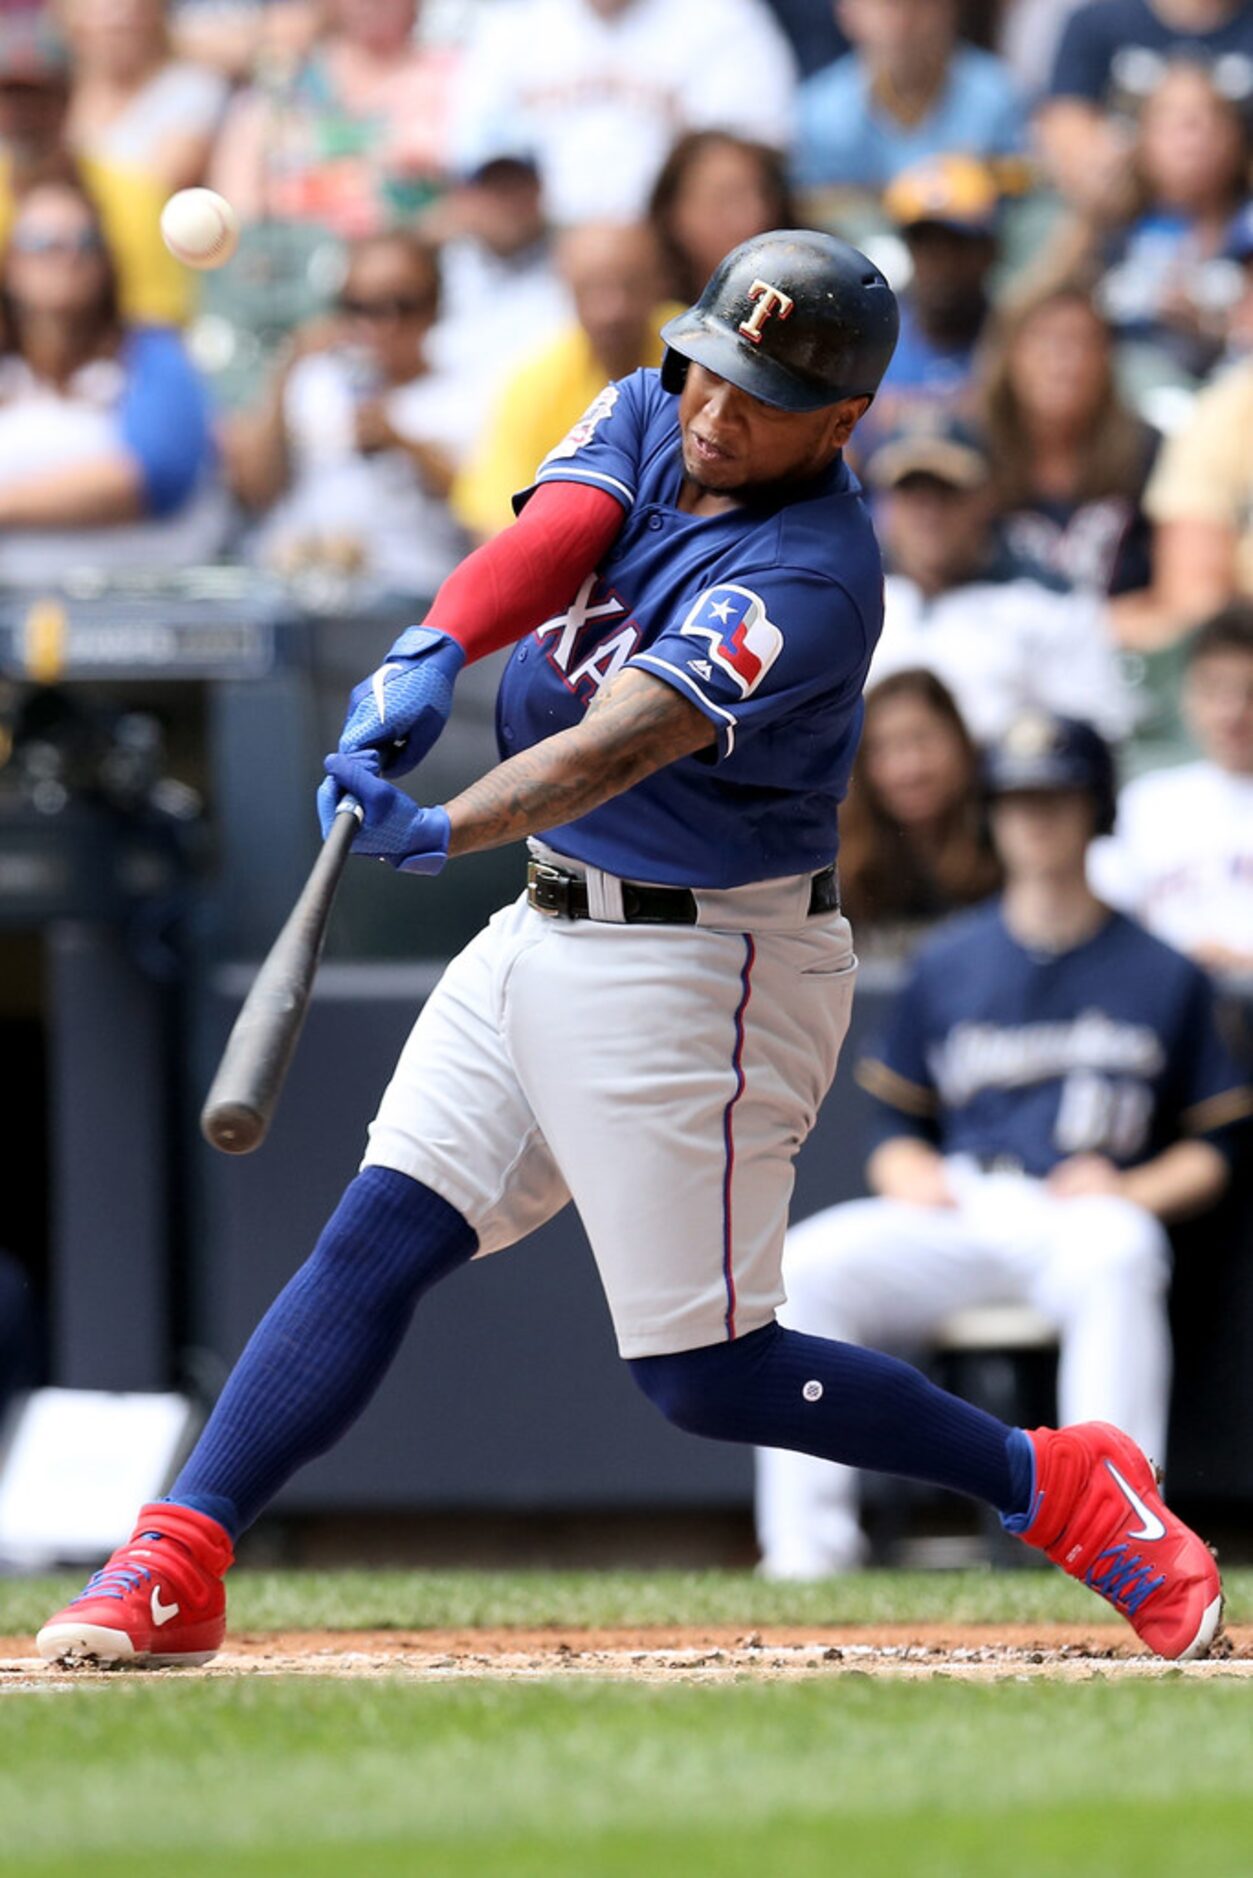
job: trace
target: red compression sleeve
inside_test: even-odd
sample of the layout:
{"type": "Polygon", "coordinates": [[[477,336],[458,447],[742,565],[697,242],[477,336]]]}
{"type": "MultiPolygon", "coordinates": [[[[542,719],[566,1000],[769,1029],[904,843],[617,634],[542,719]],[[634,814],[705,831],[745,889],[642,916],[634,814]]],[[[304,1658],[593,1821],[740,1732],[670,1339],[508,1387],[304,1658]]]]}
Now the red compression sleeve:
{"type": "Polygon", "coordinates": [[[625,518],[621,504],[606,491],[582,483],[561,481],[540,485],[513,524],[468,556],[443,583],[423,624],[446,633],[463,647],[468,664],[520,639],[568,605],[618,533],[625,518]]]}

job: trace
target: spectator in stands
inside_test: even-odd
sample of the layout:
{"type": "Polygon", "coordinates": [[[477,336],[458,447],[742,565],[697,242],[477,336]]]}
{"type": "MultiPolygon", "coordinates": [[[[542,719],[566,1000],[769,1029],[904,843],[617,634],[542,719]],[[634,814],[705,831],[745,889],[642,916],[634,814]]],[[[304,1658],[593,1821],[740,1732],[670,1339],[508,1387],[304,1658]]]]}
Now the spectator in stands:
{"type": "Polygon", "coordinates": [[[262,66],[283,67],[299,62],[315,41],[322,25],[320,0],[175,0],[171,26],[178,55],[222,74],[232,84],[247,82],[262,66]]]}
{"type": "Polygon", "coordinates": [[[655,183],[648,214],[658,238],[666,273],[665,287],[668,296],[686,305],[696,300],[720,260],[743,241],[774,229],[796,227],[800,219],[790,193],[784,159],[778,151],[717,129],[688,132],[673,147],[655,183]]]}
{"type": "MultiPolygon", "coordinates": [[[[70,160],[65,131],[69,94],[68,55],[42,9],[0,13],[0,247],[9,231],[16,203],[29,187],[51,175],[63,175],[70,160]]],[[[147,324],[183,323],[191,310],[188,276],[163,245],[158,224],[166,192],[143,172],[90,154],[77,166],[100,214],[118,277],[121,309],[126,318],[147,324]]]]}
{"type": "Polygon", "coordinates": [[[326,31],[292,70],[259,74],[255,83],[239,94],[228,115],[210,174],[211,184],[231,200],[244,223],[275,219],[311,223],[349,239],[376,232],[423,208],[442,188],[448,168],[448,136],[456,58],[452,49],[414,42],[419,0],[326,0],[326,31]]]}
{"type": "MultiPolygon", "coordinates": [[[[990,821],[1007,882],[1001,898],[955,921],[920,950],[879,1042],[857,1070],[873,1101],[873,1145],[866,1176],[875,1198],[834,1206],[790,1230],[782,1268],[789,1301],[779,1317],[790,1327],[884,1349],[924,1346],[951,1313],[979,1305],[1028,1304],[1052,1321],[1059,1334],[1058,1421],[1111,1420],[1156,1457],[1164,1459],[1171,1361],[1167,1305],[1170,1255],[1166,1224],[1204,1211],[1224,1192],[1253,1095],[1219,1039],[1209,982],[1196,966],[1096,899],[1085,880],[1085,849],[1113,806],[1111,752],[1083,722],[1031,714],[1015,722],[989,757],[990,821]]],[[[771,1451],[760,1455],[758,1519],[767,1575],[807,1579],[859,1562],[855,1475],[825,1462],[771,1451]]]]}
{"type": "Polygon", "coordinates": [[[223,537],[226,511],[213,484],[213,454],[206,399],[176,336],[167,331],[130,326],[119,316],[116,279],[95,207],[80,185],[70,178],[31,186],[17,210],[0,273],[0,299],[8,326],[6,349],[0,357],[0,582],[55,585],[69,568],[174,568],[213,556],[223,537]]]}
{"type": "Polygon", "coordinates": [[[848,49],[848,43],[835,17],[834,9],[824,4],[814,4],[814,0],[768,0],[771,10],[778,19],[792,47],[803,76],[821,69],[848,49]]]}
{"type": "Polygon", "coordinates": [[[516,5],[482,7],[466,60],[456,136],[457,166],[468,170],[508,142],[537,154],[548,210],[558,225],[643,216],[653,183],[676,136],[685,130],[715,126],[783,148],[789,141],[795,74],[791,48],[763,0],[563,0],[516,0],[516,5]]]}
{"type": "Polygon", "coordinates": [[[1183,699],[1185,720],[1201,756],[1196,761],[1139,776],[1121,791],[1114,835],[1094,845],[1088,865],[1096,892],[1217,974],[1253,982],[1253,601],[1235,602],[1205,622],[1188,643],[1183,699]]]}
{"type": "Polygon", "coordinates": [[[1064,31],[1045,100],[1036,118],[1039,140],[1056,184],[1074,205],[1101,208],[1125,188],[1130,174],[1135,114],[1162,75],[1166,62],[1177,57],[1220,65],[1229,95],[1253,96],[1253,0],[1089,0],[1072,14],[1064,31]]]}
{"type": "Polygon", "coordinates": [[[1251,120],[1244,108],[1225,94],[1218,75],[1190,62],[1169,65],[1142,106],[1136,133],[1129,190],[1115,189],[1104,204],[1078,209],[1058,229],[1049,245],[1053,265],[1070,274],[1080,269],[1101,269],[1096,301],[1115,327],[1120,341],[1152,347],[1188,378],[1203,378],[1222,349],[1229,303],[1229,269],[1222,254],[1231,220],[1249,193],[1251,120]]]}
{"type": "Polygon", "coordinates": [[[900,298],[901,324],[899,342],[874,404],[858,426],[857,446],[862,459],[885,434],[917,413],[939,410],[971,411],[976,399],[976,349],[985,330],[990,310],[988,279],[997,258],[997,231],[1001,197],[988,167],[969,158],[946,156],[902,174],[885,194],[884,208],[904,239],[909,254],[910,279],[900,298]]]}
{"type": "Polygon", "coordinates": [[[925,928],[946,915],[986,898],[999,885],[999,869],[989,844],[978,777],[978,755],[950,691],[928,670],[904,668],[871,687],[866,694],[863,733],[847,799],[841,810],[840,857],[841,903],[856,930],[860,953],[906,952],[925,928]]]}
{"type": "Polygon", "coordinates": [[[1227,235],[1224,258],[1235,271],[1231,284],[1227,312],[1224,352],[1214,371],[1219,372],[1253,354],[1253,200],[1249,200],[1233,219],[1227,235]]]}
{"type": "Polygon", "coordinates": [[[1054,66],[1062,34],[1069,18],[1085,0],[1007,0],[1001,11],[997,47],[1025,96],[1034,98],[1043,92],[1054,66]]]}
{"type": "Polygon", "coordinates": [[[647,224],[594,223],[566,233],[559,247],[559,261],[576,308],[576,322],[520,366],[506,387],[479,446],[455,483],[453,507],[464,525],[478,537],[493,535],[513,518],[512,495],[530,485],[542,460],[589,408],[607,383],[644,366],[659,366],[663,350],[658,329],[677,308],[659,303],[661,274],[655,238],[647,224]]]}
{"type": "Polygon", "coordinates": [[[567,326],[573,313],[569,292],[558,270],[543,207],[538,173],[533,159],[513,153],[496,156],[456,184],[423,222],[423,233],[439,241],[442,284],[440,320],[429,336],[428,353],[434,370],[459,377],[463,392],[463,449],[468,450],[479,435],[499,395],[520,361],[567,326]]]}
{"type": "Polygon", "coordinates": [[[879,498],[877,512],[888,569],[884,629],[870,669],[873,681],[906,667],[925,667],[944,679],[974,737],[981,742],[999,736],[1024,706],[1037,705],[1064,712],[1087,712],[1111,738],[1125,735],[1131,719],[1130,699],[1103,623],[1101,603],[1011,553],[995,524],[990,464],[984,446],[959,420],[939,415],[928,421],[918,419],[880,444],[865,466],[866,479],[879,498]]]}
{"type": "Polygon", "coordinates": [[[142,171],[168,193],[203,182],[229,91],[221,75],[173,56],[164,0],[62,0],[61,12],[74,64],[67,132],[74,151],[142,171]]]}
{"type": "Polygon", "coordinates": [[[1146,492],[1144,506],[1153,524],[1153,585],[1146,593],[1121,596],[1110,609],[1113,628],[1122,645],[1146,651],[1179,641],[1193,625],[1236,598],[1253,599],[1253,216],[1238,217],[1228,247],[1228,256],[1243,267],[1244,293],[1228,320],[1228,335],[1237,362],[1200,393],[1185,424],[1166,442],[1146,492]],[[1240,342],[1245,334],[1250,356],[1240,358],[1240,342]]]}
{"type": "Polygon", "coordinates": [[[956,0],[837,0],[837,16],[854,49],[804,82],[798,94],[794,148],[795,178],[801,189],[852,188],[879,193],[903,171],[946,152],[965,152],[985,158],[1017,153],[1022,147],[1024,107],[1001,59],[959,40],[956,0]]]}
{"type": "Polygon", "coordinates": [[[1070,584],[1108,594],[1145,587],[1150,578],[1150,530],[1140,502],[1159,441],[1158,434],[1124,404],[1115,379],[1113,333],[1082,285],[1072,283],[1021,305],[1003,318],[983,363],[982,412],[1003,535],[1013,553],[1050,569],[1070,584]]]}
{"type": "Polygon", "coordinates": [[[424,345],[438,313],[440,280],[436,253],[409,232],[364,237],[351,251],[338,313],[299,332],[259,414],[237,418],[228,443],[232,479],[240,499],[264,516],[251,550],[257,561],[290,577],[320,572],[361,579],[377,590],[429,599],[466,549],[447,506],[461,424],[457,383],[429,370],[424,345]]]}

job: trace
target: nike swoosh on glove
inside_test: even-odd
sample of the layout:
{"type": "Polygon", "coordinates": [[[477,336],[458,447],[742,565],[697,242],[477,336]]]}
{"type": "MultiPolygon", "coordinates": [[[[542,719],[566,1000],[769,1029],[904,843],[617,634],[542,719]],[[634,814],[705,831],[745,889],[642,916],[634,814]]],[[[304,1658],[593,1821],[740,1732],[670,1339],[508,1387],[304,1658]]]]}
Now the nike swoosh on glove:
{"type": "Polygon", "coordinates": [[[379,668],[352,691],[338,749],[342,755],[376,752],[378,773],[392,776],[407,773],[417,766],[439,737],[451,711],[454,682],[465,661],[465,652],[458,642],[439,629],[413,625],[400,636],[379,668]]]}
{"type": "MultiPolygon", "coordinates": [[[[336,787],[336,799],[347,791],[359,802],[364,817],[352,844],[352,852],[382,859],[400,871],[422,875],[438,874],[448,859],[450,821],[444,807],[423,808],[377,775],[367,759],[333,753],[326,758],[324,766],[336,787]]],[[[324,805],[319,791],[319,810],[324,805]]]]}

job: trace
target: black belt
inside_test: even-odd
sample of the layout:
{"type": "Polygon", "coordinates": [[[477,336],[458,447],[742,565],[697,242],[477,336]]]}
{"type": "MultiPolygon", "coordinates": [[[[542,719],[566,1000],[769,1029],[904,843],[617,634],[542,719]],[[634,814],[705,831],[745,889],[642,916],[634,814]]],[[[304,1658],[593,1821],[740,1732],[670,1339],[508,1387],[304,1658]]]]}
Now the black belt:
{"type": "MultiPolygon", "coordinates": [[[[534,859],[528,864],[527,900],[534,909],[548,916],[574,920],[590,918],[586,879],[534,859]]],[[[623,922],[631,924],[670,924],[695,925],[699,917],[696,896],[690,889],[647,886],[626,881],[622,883],[623,922]]],[[[808,916],[840,910],[838,878],[834,863],[811,877],[808,916]]]]}

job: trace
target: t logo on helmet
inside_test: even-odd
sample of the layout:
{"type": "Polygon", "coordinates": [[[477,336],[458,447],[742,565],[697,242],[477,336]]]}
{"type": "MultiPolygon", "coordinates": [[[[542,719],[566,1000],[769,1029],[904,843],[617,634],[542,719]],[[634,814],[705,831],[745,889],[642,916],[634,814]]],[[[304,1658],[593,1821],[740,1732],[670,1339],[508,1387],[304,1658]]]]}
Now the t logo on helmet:
{"type": "Polygon", "coordinates": [[[772,284],[756,277],[748,290],[748,299],[758,302],[750,317],[739,324],[737,331],[755,345],[762,343],[762,329],[767,320],[776,314],[782,320],[788,318],[794,310],[795,303],[792,297],[772,284]]]}

